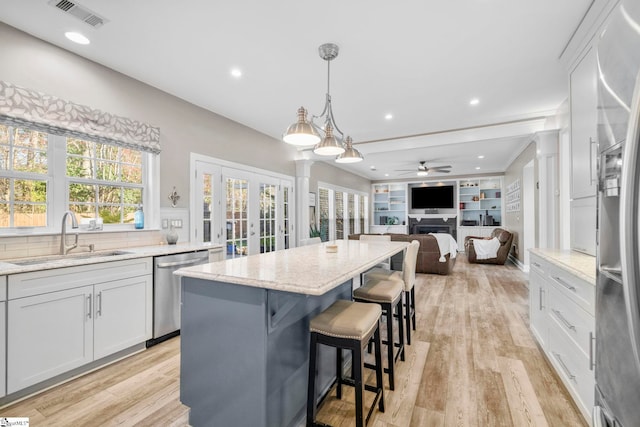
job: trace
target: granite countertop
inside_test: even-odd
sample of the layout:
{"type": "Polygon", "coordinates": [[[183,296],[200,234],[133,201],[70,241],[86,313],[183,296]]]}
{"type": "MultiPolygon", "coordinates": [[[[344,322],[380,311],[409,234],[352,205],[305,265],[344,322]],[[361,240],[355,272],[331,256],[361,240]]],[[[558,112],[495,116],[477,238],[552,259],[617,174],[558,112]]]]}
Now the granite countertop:
{"type": "Polygon", "coordinates": [[[107,262],[147,257],[167,255],[179,253],[218,248],[223,248],[222,244],[202,244],[180,243],[175,245],[157,245],[134,247],[127,247],[120,249],[115,249],[92,252],[72,252],[65,256],[57,255],[25,258],[10,260],[4,260],[0,261],[0,275],[15,274],[43,270],[107,262]],[[29,264],[21,265],[12,263],[12,261],[18,263],[24,262],[29,264]]]}
{"type": "Polygon", "coordinates": [[[181,276],[275,290],[311,295],[321,295],[383,261],[408,246],[407,242],[340,240],[279,251],[228,260],[221,262],[198,265],[181,269],[173,273],[181,276]],[[332,253],[327,252],[327,245],[337,245],[337,252],[332,253]]]}
{"type": "Polygon", "coordinates": [[[547,249],[531,248],[530,252],[568,271],[574,275],[586,281],[595,286],[596,282],[596,257],[584,254],[576,251],[556,249],[547,249]]]}

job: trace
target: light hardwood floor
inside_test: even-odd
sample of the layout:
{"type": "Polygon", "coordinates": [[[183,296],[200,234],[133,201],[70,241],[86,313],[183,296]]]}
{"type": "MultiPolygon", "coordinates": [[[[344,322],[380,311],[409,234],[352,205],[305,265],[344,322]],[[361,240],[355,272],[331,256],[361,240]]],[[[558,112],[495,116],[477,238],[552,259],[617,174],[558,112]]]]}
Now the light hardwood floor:
{"type": "MultiPolygon", "coordinates": [[[[460,255],[451,276],[418,275],[416,288],[418,329],[414,334],[405,362],[397,362],[396,391],[385,390],[386,413],[375,412],[370,425],[375,427],[436,426],[587,426],[535,343],[528,329],[528,288],[525,275],[513,266],[491,266],[468,264],[464,255],[460,255]]],[[[0,410],[0,416],[30,417],[31,426],[108,426],[115,425],[160,426],[187,426],[189,409],[179,403],[179,338],[175,338],[132,357],[0,410]]],[[[353,425],[353,395],[348,388],[339,402],[332,392],[319,409],[318,420],[337,427],[353,425]]]]}

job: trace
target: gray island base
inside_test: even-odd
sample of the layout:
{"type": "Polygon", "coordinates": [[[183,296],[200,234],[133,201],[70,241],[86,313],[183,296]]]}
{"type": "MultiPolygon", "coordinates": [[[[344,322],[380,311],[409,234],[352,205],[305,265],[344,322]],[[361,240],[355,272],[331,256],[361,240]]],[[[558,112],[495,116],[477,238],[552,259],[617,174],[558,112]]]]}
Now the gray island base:
{"type": "MultiPolygon", "coordinates": [[[[212,426],[252,426],[286,427],[300,425],[305,418],[309,351],[309,321],[337,299],[352,299],[352,278],[405,248],[406,242],[367,243],[339,241],[337,254],[327,253],[323,244],[252,256],[186,268],[175,273],[182,276],[181,349],[180,395],[182,403],[190,407],[190,425],[195,427],[212,426]]],[[[327,391],[335,379],[335,349],[321,348],[319,356],[318,391],[327,391]]]]}

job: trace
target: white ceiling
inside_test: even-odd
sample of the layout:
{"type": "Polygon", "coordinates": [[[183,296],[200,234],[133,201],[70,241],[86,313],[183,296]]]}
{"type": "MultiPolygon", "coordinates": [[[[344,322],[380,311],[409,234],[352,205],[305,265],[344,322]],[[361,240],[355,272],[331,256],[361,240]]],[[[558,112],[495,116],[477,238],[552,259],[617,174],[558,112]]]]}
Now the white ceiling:
{"type": "MultiPolygon", "coordinates": [[[[408,169],[424,159],[428,165],[453,165],[451,175],[502,172],[530,140],[531,133],[543,129],[544,117],[552,115],[568,94],[567,73],[558,59],[591,2],[587,0],[556,1],[470,0],[429,1],[329,0],[314,3],[300,0],[261,1],[257,0],[214,1],[210,0],[171,1],[165,0],[78,0],[80,4],[110,21],[97,29],[49,5],[47,0],[4,0],[0,2],[0,20],[12,26],[278,139],[289,124],[295,121],[297,108],[303,104],[312,114],[319,114],[324,106],[327,68],[317,51],[318,46],[329,41],[340,45],[340,55],[331,63],[331,92],[336,120],[341,130],[352,136],[366,161],[341,167],[374,180],[404,177],[394,169],[408,169]],[[82,47],[67,40],[63,33],[72,30],[84,33],[92,43],[82,47]],[[244,74],[239,80],[229,75],[232,67],[239,67],[244,74]],[[477,97],[481,103],[470,107],[469,99],[477,97]],[[393,113],[393,120],[385,120],[386,113],[393,113]]],[[[300,154],[320,159],[307,151],[300,154]]]]}

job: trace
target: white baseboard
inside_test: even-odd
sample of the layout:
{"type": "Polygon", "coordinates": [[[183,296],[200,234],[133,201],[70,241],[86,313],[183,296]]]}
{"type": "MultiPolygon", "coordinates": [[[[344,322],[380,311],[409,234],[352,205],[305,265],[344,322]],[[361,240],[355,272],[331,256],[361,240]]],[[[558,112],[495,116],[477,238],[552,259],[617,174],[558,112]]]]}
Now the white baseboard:
{"type": "Polygon", "coordinates": [[[529,268],[522,263],[519,259],[515,257],[511,254],[509,254],[508,259],[509,261],[515,265],[522,271],[526,273],[530,272],[529,271],[529,268]]]}

